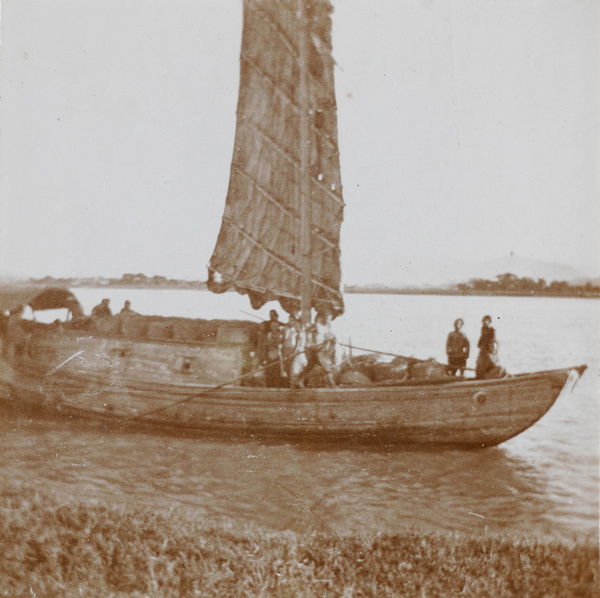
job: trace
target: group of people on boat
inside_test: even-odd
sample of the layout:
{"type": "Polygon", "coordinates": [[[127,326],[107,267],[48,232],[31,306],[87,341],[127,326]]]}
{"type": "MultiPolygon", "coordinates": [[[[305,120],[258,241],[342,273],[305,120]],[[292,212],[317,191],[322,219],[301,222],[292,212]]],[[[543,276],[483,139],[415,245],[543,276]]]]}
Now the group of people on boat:
{"type": "MultiPolygon", "coordinates": [[[[301,388],[307,386],[336,386],[334,376],[337,370],[335,365],[336,339],[331,329],[331,317],[325,313],[317,314],[315,322],[303,333],[299,319],[292,315],[286,325],[280,321],[276,310],[270,310],[269,319],[260,325],[258,348],[257,352],[259,367],[264,374],[265,385],[269,387],[284,387],[301,388]]],[[[491,316],[487,315],[483,318],[480,338],[478,342],[479,351],[475,369],[475,379],[500,378],[506,376],[506,370],[500,365],[498,357],[498,346],[491,316]]],[[[459,317],[454,323],[454,330],[449,333],[446,344],[448,363],[445,370],[450,376],[464,375],[470,353],[470,342],[463,331],[464,321],[459,317]]]]}
{"type": "MultiPolygon", "coordinates": [[[[93,318],[111,317],[113,315],[109,305],[111,301],[107,298],[104,298],[101,303],[97,305],[92,309],[91,316],[93,318]]],[[[131,309],[131,303],[129,300],[125,300],[124,305],[118,315],[139,315],[135,311],[131,309]]]]}
{"type": "Polygon", "coordinates": [[[294,315],[290,316],[287,324],[281,323],[277,310],[271,310],[267,321],[263,322],[260,327],[257,354],[260,367],[264,371],[265,383],[267,387],[284,387],[303,388],[311,375],[322,378],[325,386],[335,386],[333,371],[335,356],[336,339],[331,329],[331,315],[324,313],[317,314],[315,322],[308,327],[306,331],[302,331],[300,320],[294,315]]]}
{"type": "MultiPolygon", "coordinates": [[[[85,313],[81,305],[74,297],[69,303],[68,307],[69,313],[69,320],[72,325],[76,327],[87,327],[104,318],[109,318],[113,316],[110,306],[110,299],[104,298],[98,305],[94,306],[89,317],[85,315],[85,313]]],[[[126,300],[118,316],[139,315],[135,311],[131,309],[131,302],[126,300]]]]}
{"type": "MultiPolygon", "coordinates": [[[[482,318],[482,327],[478,345],[479,352],[476,363],[475,374],[476,379],[485,379],[500,378],[506,376],[506,370],[499,364],[498,353],[498,346],[495,329],[491,326],[492,322],[491,316],[487,315],[482,318]]],[[[461,317],[454,321],[454,330],[449,333],[446,342],[446,351],[448,359],[448,373],[453,376],[457,374],[463,376],[470,352],[470,342],[462,330],[464,323],[461,317]]]]}
{"type": "MultiPolygon", "coordinates": [[[[18,358],[26,352],[30,333],[24,323],[23,316],[26,309],[22,304],[11,309],[6,313],[0,312],[0,351],[2,356],[9,359],[18,358]]],[[[90,316],[86,316],[82,306],[74,297],[69,301],[68,308],[69,314],[68,323],[75,328],[92,328],[98,320],[103,318],[112,317],[112,313],[109,304],[109,299],[104,299],[93,308],[90,316]]],[[[131,302],[126,300],[119,316],[138,315],[131,308],[131,302]]],[[[56,324],[64,325],[57,320],[56,324]]]]}
{"type": "MultiPolygon", "coordinates": [[[[280,322],[277,311],[272,309],[268,320],[260,323],[256,351],[258,369],[264,373],[264,384],[269,387],[289,387],[294,388],[336,386],[335,377],[336,338],[331,329],[331,316],[327,313],[318,313],[313,323],[303,330],[299,319],[291,314],[287,323],[280,322]]],[[[479,351],[475,368],[475,379],[500,378],[506,376],[506,370],[499,364],[497,339],[491,316],[487,315],[482,320],[482,326],[478,346],[479,351]]],[[[2,352],[4,357],[16,357],[25,350],[28,335],[21,324],[24,308],[20,306],[3,315],[0,322],[0,336],[2,340],[2,352]]],[[[470,352],[470,343],[463,330],[464,322],[461,317],[454,321],[454,329],[448,334],[446,344],[447,363],[446,370],[450,376],[464,376],[470,352]]],[[[74,298],[69,305],[69,323],[75,327],[89,328],[102,319],[112,317],[109,299],[105,298],[91,310],[91,316],[86,316],[81,304],[74,298]]],[[[139,315],[131,308],[131,302],[127,299],[118,315],[122,317],[139,315]]]]}

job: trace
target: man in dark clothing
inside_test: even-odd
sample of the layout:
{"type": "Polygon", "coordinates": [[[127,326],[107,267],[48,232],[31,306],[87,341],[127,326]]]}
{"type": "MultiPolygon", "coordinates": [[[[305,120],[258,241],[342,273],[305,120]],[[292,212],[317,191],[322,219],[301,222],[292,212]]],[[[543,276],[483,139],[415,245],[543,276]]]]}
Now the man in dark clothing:
{"type": "Polygon", "coordinates": [[[96,318],[100,318],[109,317],[113,315],[109,307],[109,299],[104,298],[101,303],[93,308],[91,313],[92,317],[96,318]]]}
{"type": "Polygon", "coordinates": [[[259,360],[264,369],[266,386],[271,387],[281,387],[285,385],[285,380],[282,374],[281,351],[281,346],[284,335],[284,327],[280,320],[276,310],[271,310],[269,316],[269,320],[262,323],[259,332],[259,346],[258,350],[259,360]]]}
{"type": "Polygon", "coordinates": [[[139,315],[138,313],[131,309],[131,303],[129,300],[125,300],[124,305],[120,312],[120,315],[139,315]]]}
{"type": "Polygon", "coordinates": [[[459,318],[454,323],[454,330],[447,336],[446,350],[448,358],[448,374],[455,375],[457,371],[463,376],[470,350],[470,344],[466,336],[461,330],[464,324],[463,320],[459,318]]]}
{"type": "Polygon", "coordinates": [[[478,343],[479,353],[476,365],[476,379],[485,379],[498,378],[506,376],[506,371],[498,364],[497,347],[495,329],[491,326],[492,318],[487,314],[482,321],[481,335],[478,343]]]}

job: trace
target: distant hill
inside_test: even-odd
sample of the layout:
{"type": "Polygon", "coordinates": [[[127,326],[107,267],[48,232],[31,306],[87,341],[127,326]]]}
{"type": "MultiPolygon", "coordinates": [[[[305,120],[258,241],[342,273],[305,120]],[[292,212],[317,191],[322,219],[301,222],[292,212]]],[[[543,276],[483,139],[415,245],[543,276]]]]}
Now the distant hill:
{"type": "Polygon", "coordinates": [[[391,262],[389,269],[390,274],[384,279],[376,280],[358,280],[346,281],[352,286],[362,286],[404,288],[437,288],[451,286],[474,279],[483,279],[494,280],[499,276],[506,273],[511,273],[521,278],[543,279],[548,283],[555,281],[564,281],[584,284],[589,280],[593,282],[598,278],[586,277],[586,274],[571,266],[559,263],[530,259],[511,254],[501,258],[485,261],[470,261],[439,263],[431,263],[425,260],[421,263],[405,263],[400,259],[396,259],[397,263],[391,262]]]}
{"type": "Polygon", "coordinates": [[[527,277],[535,280],[542,279],[548,282],[557,281],[573,282],[584,278],[583,274],[574,267],[560,263],[548,262],[521,257],[514,254],[497,259],[465,266],[461,277],[447,282],[463,282],[475,278],[495,279],[499,275],[509,272],[521,278],[527,277]]]}
{"type": "Polygon", "coordinates": [[[347,285],[345,291],[351,293],[415,293],[438,294],[477,294],[565,296],[598,297],[600,284],[600,277],[587,277],[575,268],[564,264],[528,259],[511,254],[507,257],[484,262],[453,264],[446,267],[420,271],[418,277],[407,276],[403,282],[391,282],[347,285]],[[415,282],[406,282],[412,278],[415,282]]]}

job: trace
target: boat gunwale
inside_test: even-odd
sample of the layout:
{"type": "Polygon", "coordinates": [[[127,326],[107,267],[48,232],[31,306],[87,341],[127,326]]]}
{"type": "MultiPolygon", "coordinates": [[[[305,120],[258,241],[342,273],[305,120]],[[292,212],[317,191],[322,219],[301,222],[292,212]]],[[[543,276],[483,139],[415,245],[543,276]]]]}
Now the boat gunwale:
{"type": "MultiPolygon", "coordinates": [[[[569,373],[576,370],[579,378],[588,367],[582,365],[534,372],[521,373],[499,378],[486,380],[473,378],[441,383],[429,383],[419,379],[388,386],[361,386],[353,387],[345,386],[310,388],[297,388],[250,386],[237,385],[233,383],[210,384],[192,383],[162,383],[157,381],[145,382],[140,380],[124,379],[122,385],[117,386],[113,383],[105,386],[116,391],[138,390],[153,390],[157,392],[167,390],[172,394],[187,393],[197,393],[201,395],[212,392],[222,394],[230,392],[243,393],[250,395],[265,393],[270,395],[279,394],[299,395],[330,394],[340,394],[349,395],[367,392],[388,393],[405,389],[418,389],[423,392],[433,390],[467,388],[476,386],[485,388],[510,385],[511,381],[521,383],[538,379],[546,379],[553,376],[564,375],[566,380],[560,383],[565,383],[569,373]]],[[[104,375],[94,375],[87,373],[68,372],[64,371],[51,376],[56,380],[63,378],[75,379],[84,378],[89,381],[93,378],[98,383],[103,382],[104,375]]]]}

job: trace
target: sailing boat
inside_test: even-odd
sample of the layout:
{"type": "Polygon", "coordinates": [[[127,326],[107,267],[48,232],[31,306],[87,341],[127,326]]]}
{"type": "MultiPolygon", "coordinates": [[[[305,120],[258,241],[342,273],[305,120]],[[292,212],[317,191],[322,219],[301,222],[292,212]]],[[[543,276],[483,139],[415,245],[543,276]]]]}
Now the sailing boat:
{"type": "MultiPolygon", "coordinates": [[[[350,445],[484,447],[497,445],[529,428],[548,411],[561,393],[570,391],[586,366],[523,374],[491,380],[409,378],[387,384],[321,388],[270,388],[248,385],[256,373],[255,355],[262,330],[257,322],[135,316],[49,324],[22,321],[25,342],[17,344],[6,333],[0,372],[0,396],[11,406],[50,409],[74,417],[92,417],[114,425],[136,423],[186,433],[350,445]]],[[[290,315],[300,314],[304,331],[311,323],[313,312],[335,318],[343,313],[339,240],[344,207],[340,172],[331,35],[331,6],[328,0],[244,0],[244,14],[237,127],[226,205],[217,244],[209,264],[208,287],[216,293],[232,289],[248,296],[254,309],[276,300],[290,315]]],[[[27,305],[33,310],[68,308],[76,300],[69,289],[10,284],[0,288],[0,308],[3,312],[27,305]]]]}

